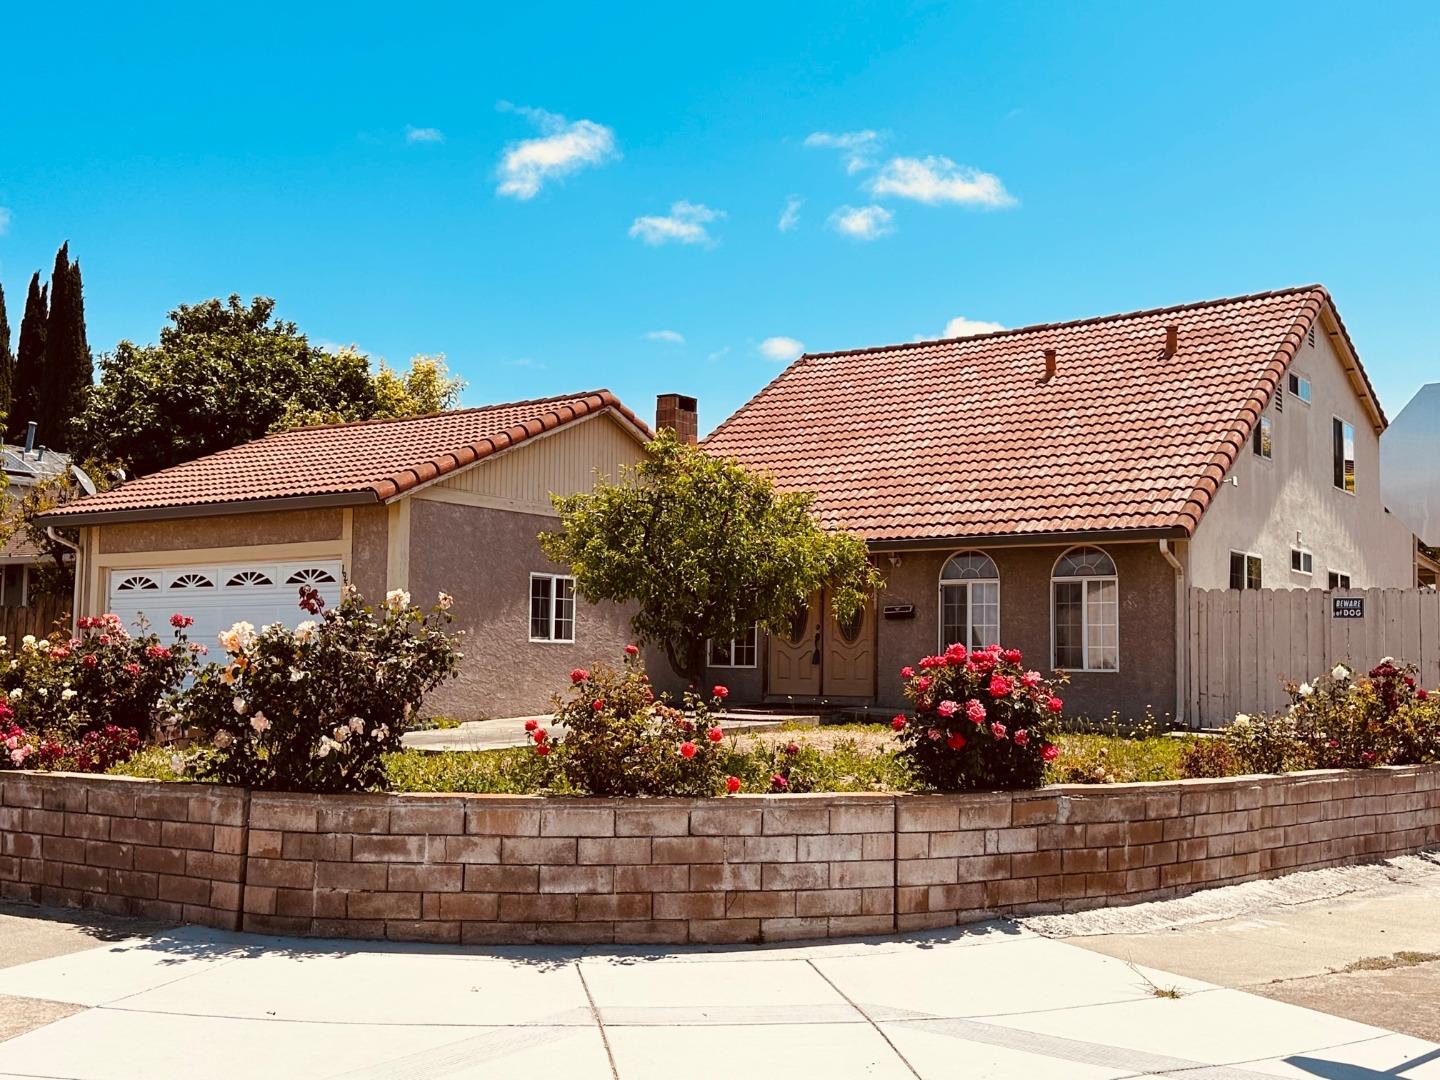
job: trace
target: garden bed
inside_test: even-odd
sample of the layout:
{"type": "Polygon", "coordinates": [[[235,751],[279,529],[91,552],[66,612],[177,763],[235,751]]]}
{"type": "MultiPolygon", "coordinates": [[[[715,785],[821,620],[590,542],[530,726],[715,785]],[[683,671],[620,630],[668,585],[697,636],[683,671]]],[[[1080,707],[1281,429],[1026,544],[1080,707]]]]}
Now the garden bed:
{"type": "Polygon", "coordinates": [[[760,941],[891,932],[952,925],[992,916],[1060,911],[1170,897],[1210,886],[1417,851],[1440,843],[1440,766],[1419,765],[1173,782],[1053,787],[995,794],[913,795],[882,793],[741,796],[736,798],[598,799],[450,794],[313,795],[61,773],[0,772],[0,896],[259,932],[459,943],[760,941]]]}

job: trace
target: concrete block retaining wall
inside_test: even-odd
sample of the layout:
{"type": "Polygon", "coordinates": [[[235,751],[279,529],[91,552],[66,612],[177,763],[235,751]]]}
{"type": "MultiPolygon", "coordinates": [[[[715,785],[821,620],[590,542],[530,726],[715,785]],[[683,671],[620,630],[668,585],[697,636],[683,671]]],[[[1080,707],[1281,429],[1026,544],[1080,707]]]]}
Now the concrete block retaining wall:
{"type": "Polygon", "coordinates": [[[1418,766],[1100,787],[1070,786],[1007,794],[933,796],[820,794],[708,799],[612,800],[456,795],[297,795],[64,774],[0,773],[0,896],[269,933],[466,943],[735,942],[873,934],[958,924],[990,916],[1068,910],[1177,896],[1195,889],[1405,853],[1440,844],[1440,766],[1418,766]]]}

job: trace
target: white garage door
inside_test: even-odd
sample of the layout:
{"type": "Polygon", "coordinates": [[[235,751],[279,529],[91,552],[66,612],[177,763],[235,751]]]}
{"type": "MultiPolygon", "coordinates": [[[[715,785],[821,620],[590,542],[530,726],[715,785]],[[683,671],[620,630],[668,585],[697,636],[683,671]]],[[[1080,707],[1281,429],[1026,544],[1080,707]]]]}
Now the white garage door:
{"type": "Polygon", "coordinates": [[[191,641],[208,645],[212,660],[222,655],[217,645],[217,635],[238,621],[248,621],[258,628],[277,621],[291,628],[314,616],[298,606],[300,587],[314,586],[330,608],[339,602],[342,576],[339,560],[278,563],[250,563],[221,566],[195,565],[164,568],[113,570],[109,577],[107,610],[120,616],[130,628],[138,628],[145,620],[164,642],[171,637],[170,616],[178,612],[196,619],[187,632],[191,641]]]}

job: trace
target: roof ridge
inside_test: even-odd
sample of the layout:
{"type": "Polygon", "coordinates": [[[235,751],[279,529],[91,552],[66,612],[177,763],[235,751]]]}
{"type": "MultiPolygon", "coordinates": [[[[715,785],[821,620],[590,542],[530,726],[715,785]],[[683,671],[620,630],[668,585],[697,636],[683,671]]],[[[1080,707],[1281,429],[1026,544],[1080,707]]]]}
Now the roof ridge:
{"type": "Polygon", "coordinates": [[[305,425],[267,434],[261,439],[267,439],[300,431],[315,431],[410,422],[446,416],[461,416],[507,408],[513,408],[557,402],[579,400],[612,393],[608,388],[602,387],[573,393],[549,395],[541,397],[431,412],[398,417],[373,418],[305,425]]]}
{"type": "Polygon", "coordinates": [[[1042,323],[958,337],[945,337],[841,350],[803,354],[795,363],[808,359],[813,359],[910,349],[950,342],[987,340],[1001,337],[1047,330],[1052,330],[1184,311],[1317,291],[1329,295],[1322,283],[1303,285],[1234,296],[1220,297],[1174,305],[1107,314],[1051,323],[1042,323]]]}

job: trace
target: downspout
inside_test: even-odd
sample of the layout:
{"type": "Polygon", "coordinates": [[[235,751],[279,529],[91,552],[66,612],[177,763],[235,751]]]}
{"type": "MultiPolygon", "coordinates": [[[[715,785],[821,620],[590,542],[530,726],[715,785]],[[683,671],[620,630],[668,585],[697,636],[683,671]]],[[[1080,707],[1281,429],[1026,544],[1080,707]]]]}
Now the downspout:
{"type": "Polygon", "coordinates": [[[75,553],[74,564],[74,580],[72,588],[72,633],[79,614],[79,607],[81,584],[81,550],[79,545],[60,535],[52,524],[45,527],[45,535],[52,541],[70,549],[75,553]]]}
{"type": "Polygon", "coordinates": [[[1168,539],[1162,539],[1158,542],[1161,555],[1175,571],[1175,674],[1176,682],[1174,718],[1178,726],[1186,723],[1186,703],[1188,680],[1188,634],[1184,632],[1187,615],[1185,588],[1185,568],[1172,550],[1168,539]]]}

